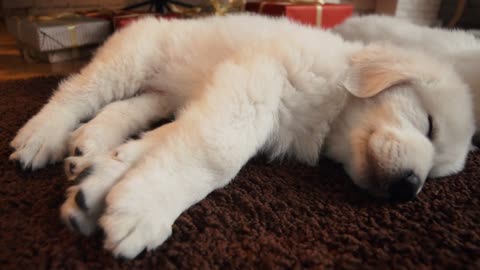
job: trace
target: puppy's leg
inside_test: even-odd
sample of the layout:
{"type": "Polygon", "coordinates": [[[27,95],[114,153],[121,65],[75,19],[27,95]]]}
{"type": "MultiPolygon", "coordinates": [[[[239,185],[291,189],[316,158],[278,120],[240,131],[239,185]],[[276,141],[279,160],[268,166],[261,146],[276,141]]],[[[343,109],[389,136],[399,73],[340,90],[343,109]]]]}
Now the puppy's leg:
{"type": "Polygon", "coordinates": [[[171,129],[157,142],[156,147],[147,152],[114,186],[106,197],[106,209],[100,221],[106,235],[105,248],[111,250],[115,255],[130,258],[134,257],[145,248],[152,249],[164,242],[171,233],[171,227],[175,220],[181,213],[216,189],[225,186],[238,172],[245,163],[264,145],[275,130],[278,106],[282,89],[285,83],[285,73],[281,66],[268,59],[257,56],[252,62],[225,63],[220,66],[203,96],[191,103],[172,125],[171,129]]]}
{"type": "Polygon", "coordinates": [[[97,221],[104,208],[104,202],[106,194],[110,189],[127,170],[143,155],[158,142],[162,140],[162,136],[170,129],[171,124],[167,124],[163,126],[142,135],[142,139],[130,141],[118,147],[109,153],[105,153],[94,156],[89,156],[71,157],[67,158],[67,163],[78,169],[82,174],[73,176],[80,184],[70,187],[67,191],[67,198],[61,208],[61,218],[68,227],[85,235],[89,235],[94,232],[97,226],[97,221]]]}
{"type": "Polygon", "coordinates": [[[132,98],[112,103],[103,108],[95,118],[80,127],[71,134],[69,144],[69,152],[70,156],[80,156],[78,155],[91,156],[106,152],[123,143],[128,137],[148,128],[154,122],[167,117],[171,115],[176,108],[178,102],[171,96],[157,92],[148,92],[132,98]]]}
{"type": "Polygon", "coordinates": [[[31,119],[21,128],[11,144],[15,151],[10,158],[19,161],[24,168],[30,168],[34,169],[42,167],[48,163],[58,161],[66,154],[68,135],[82,120],[93,116],[100,108],[113,101],[133,96],[144,86],[147,80],[154,70],[151,66],[152,59],[159,49],[154,46],[144,46],[152,41],[152,28],[157,21],[152,19],[143,21],[113,35],[98,52],[95,58],[79,74],[72,76],[61,83],[58,89],[47,104],[42,108],[40,112],[31,119]]]}

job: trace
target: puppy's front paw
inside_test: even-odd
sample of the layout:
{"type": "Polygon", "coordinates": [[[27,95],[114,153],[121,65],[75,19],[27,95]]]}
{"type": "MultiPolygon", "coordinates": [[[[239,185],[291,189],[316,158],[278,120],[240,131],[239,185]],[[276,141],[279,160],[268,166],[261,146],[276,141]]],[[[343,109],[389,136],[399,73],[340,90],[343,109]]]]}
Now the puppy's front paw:
{"type": "Polygon", "coordinates": [[[172,227],[175,217],[168,213],[168,209],[163,209],[145,199],[137,189],[129,189],[119,188],[116,186],[109,194],[106,201],[107,205],[106,211],[100,219],[100,225],[103,229],[106,236],[104,247],[118,257],[122,257],[130,259],[135,257],[144,250],[152,250],[160,245],[171,235],[172,227]]]}
{"type": "Polygon", "coordinates": [[[89,235],[94,232],[97,226],[97,221],[105,206],[104,200],[106,195],[111,188],[121,176],[128,168],[129,164],[113,158],[111,154],[105,154],[100,156],[90,157],[83,156],[81,157],[70,157],[66,159],[65,164],[66,173],[70,180],[75,180],[81,182],[76,186],[71,187],[67,192],[67,198],[61,209],[61,217],[65,224],[71,229],[85,235],[89,235]]]}
{"type": "Polygon", "coordinates": [[[49,119],[46,117],[40,116],[36,116],[28,121],[26,125],[20,129],[17,135],[12,141],[10,145],[14,148],[14,153],[11,154],[10,159],[13,160],[19,161],[24,169],[30,168],[33,170],[43,167],[50,162],[55,162],[62,159],[66,152],[69,129],[68,123],[66,123],[60,119],[49,119]]]}

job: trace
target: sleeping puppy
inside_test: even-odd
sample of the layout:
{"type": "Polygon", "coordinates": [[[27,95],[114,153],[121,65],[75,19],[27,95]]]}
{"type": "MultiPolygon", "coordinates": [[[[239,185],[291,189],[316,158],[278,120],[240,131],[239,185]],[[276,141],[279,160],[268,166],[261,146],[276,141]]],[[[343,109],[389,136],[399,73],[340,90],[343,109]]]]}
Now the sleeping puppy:
{"type": "MultiPolygon", "coordinates": [[[[452,64],[455,69],[472,90],[475,104],[480,103],[480,77],[478,77],[480,64],[480,40],[476,39],[473,35],[461,30],[450,30],[416,25],[407,21],[388,16],[374,15],[359,17],[353,17],[336,27],[333,31],[339,34],[345,39],[349,41],[361,41],[366,43],[377,42],[388,42],[405,48],[409,48],[422,51],[433,55],[443,61],[452,64]]],[[[476,126],[477,133],[472,141],[476,146],[480,147],[480,106],[475,106],[476,126]]]]}
{"type": "Polygon", "coordinates": [[[359,43],[350,43],[329,32],[296,24],[287,20],[245,15],[234,15],[190,20],[164,20],[152,18],[143,19],[115,33],[98,51],[93,61],[80,72],[62,82],[50,100],[18,133],[10,145],[15,149],[10,158],[18,161],[26,168],[37,169],[70,155],[64,162],[68,179],[77,179],[79,183],[68,190],[67,199],[61,209],[62,218],[69,228],[88,236],[100,225],[106,234],[105,247],[118,256],[133,258],[144,249],[153,249],[163,243],[171,233],[171,226],[181,213],[216,189],[229,183],[250,158],[260,152],[275,158],[289,157],[314,166],[321,154],[343,163],[354,183],[374,195],[398,201],[411,200],[418,194],[428,176],[436,177],[458,172],[463,168],[474,128],[473,111],[469,89],[450,66],[424,54],[387,45],[365,46],[359,43]],[[150,122],[175,115],[175,121],[143,134],[140,139],[125,142],[126,138],[146,128],[150,122]],[[81,120],[93,118],[86,124],[80,126],[81,120]]]}

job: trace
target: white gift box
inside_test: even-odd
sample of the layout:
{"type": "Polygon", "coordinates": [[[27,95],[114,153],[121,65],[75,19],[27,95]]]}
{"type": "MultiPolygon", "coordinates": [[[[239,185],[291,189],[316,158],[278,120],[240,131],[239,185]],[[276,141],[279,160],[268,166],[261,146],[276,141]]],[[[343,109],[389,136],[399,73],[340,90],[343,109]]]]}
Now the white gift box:
{"type": "Polygon", "coordinates": [[[7,29],[22,43],[41,52],[54,51],[62,49],[78,47],[93,44],[98,44],[102,42],[111,34],[112,30],[110,21],[101,19],[78,16],[62,18],[52,18],[48,16],[30,17],[15,17],[7,17],[7,29]]]}

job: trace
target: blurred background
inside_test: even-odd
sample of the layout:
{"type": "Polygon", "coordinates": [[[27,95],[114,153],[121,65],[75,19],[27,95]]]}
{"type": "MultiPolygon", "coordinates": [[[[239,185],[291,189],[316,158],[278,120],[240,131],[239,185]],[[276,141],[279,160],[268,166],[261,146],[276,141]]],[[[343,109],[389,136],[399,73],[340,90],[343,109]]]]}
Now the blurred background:
{"type": "Polygon", "coordinates": [[[262,1],[224,0],[110,0],[0,0],[0,80],[18,79],[38,76],[57,75],[66,75],[77,71],[86,64],[97,47],[114,32],[131,22],[146,15],[169,19],[189,19],[204,16],[219,16],[236,12],[254,12],[272,16],[286,16],[299,22],[324,28],[330,28],[351,16],[362,14],[385,14],[408,20],[416,24],[466,29],[476,35],[480,32],[480,0],[332,0],[322,1],[316,0],[262,1]]]}

